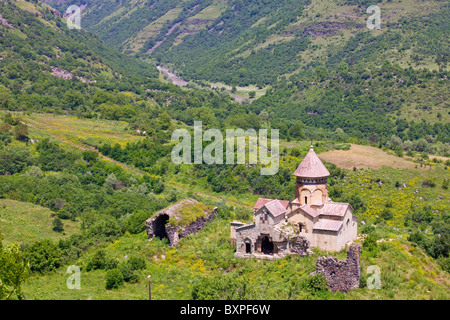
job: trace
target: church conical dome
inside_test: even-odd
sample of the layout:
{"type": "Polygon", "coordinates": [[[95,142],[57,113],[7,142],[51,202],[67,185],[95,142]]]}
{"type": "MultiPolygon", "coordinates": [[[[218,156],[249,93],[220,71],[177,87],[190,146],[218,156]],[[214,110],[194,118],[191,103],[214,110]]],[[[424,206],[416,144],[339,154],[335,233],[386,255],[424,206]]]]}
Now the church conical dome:
{"type": "Polygon", "coordinates": [[[294,173],[294,175],[298,177],[313,178],[328,177],[330,174],[313,149],[312,144],[310,150],[307,154],[294,173]]]}

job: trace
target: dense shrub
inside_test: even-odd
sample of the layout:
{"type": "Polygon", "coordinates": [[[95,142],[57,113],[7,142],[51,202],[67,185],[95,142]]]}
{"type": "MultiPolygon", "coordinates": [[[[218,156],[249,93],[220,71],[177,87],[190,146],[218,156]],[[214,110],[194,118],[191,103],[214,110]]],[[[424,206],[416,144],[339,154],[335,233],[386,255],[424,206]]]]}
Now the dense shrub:
{"type": "Polygon", "coordinates": [[[118,264],[117,261],[111,258],[107,257],[107,256],[104,250],[98,250],[91,258],[88,262],[86,266],[86,271],[96,270],[99,269],[108,270],[116,268],[118,264]]]}
{"type": "Polygon", "coordinates": [[[26,258],[30,265],[30,269],[33,271],[41,272],[41,273],[54,270],[58,268],[61,264],[61,252],[58,246],[50,240],[43,240],[35,242],[25,249],[24,253],[26,258]]]}
{"type": "Polygon", "coordinates": [[[308,276],[304,278],[301,282],[301,288],[305,291],[312,295],[315,295],[328,291],[328,284],[326,279],[324,275],[320,273],[316,273],[318,274],[308,276]]]}
{"type": "Polygon", "coordinates": [[[64,230],[64,225],[62,221],[57,217],[55,217],[52,221],[52,226],[54,227],[51,229],[57,232],[63,232],[64,230]]]}
{"type": "Polygon", "coordinates": [[[120,270],[116,268],[114,269],[108,270],[106,274],[106,283],[105,287],[107,290],[116,289],[120,287],[123,283],[124,282],[124,278],[120,270]]]}
{"type": "Polygon", "coordinates": [[[138,276],[134,271],[133,267],[130,263],[126,262],[124,262],[120,264],[119,269],[123,276],[124,281],[127,282],[131,283],[135,283],[139,281],[139,277],[138,276]]]}

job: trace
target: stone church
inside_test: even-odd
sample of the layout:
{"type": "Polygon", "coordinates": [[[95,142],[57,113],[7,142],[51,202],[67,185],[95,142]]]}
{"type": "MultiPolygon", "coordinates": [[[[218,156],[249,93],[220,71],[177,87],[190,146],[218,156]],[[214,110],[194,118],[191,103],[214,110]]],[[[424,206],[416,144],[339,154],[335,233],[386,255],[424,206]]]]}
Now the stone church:
{"type": "Polygon", "coordinates": [[[330,174],[311,146],[309,151],[294,173],[296,177],[295,199],[293,201],[259,198],[254,206],[253,223],[247,224],[236,221],[231,222],[231,241],[236,244],[236,257],[256,257],[268,259],[280,258],[290,254],[306,254],[311,246],[328,251],[340,251],[357,238],[357,217],[353,215],[353,207],[348,203],[333,202],[328,196],[327,178],[330,174]]]}

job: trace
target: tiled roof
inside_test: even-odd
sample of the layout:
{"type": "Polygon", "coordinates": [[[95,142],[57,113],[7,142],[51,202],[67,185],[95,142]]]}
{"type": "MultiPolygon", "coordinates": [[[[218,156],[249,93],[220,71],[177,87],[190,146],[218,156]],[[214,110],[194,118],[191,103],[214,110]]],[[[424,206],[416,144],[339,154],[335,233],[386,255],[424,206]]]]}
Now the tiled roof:
{"type": "Polygon", "coordinates": [[[271,200],[273,201],[269,202],[264,205],[271,214],[275,217],[276,217],[286,212],[286,209],[280,200],[271,200]]]}
{"type": "Polygon", "coordinates": [[[319,216],[319,212],[316,211],[306,204],[305,204],[301,206],[300,205],[300,209],[309,215],[314,218],[318,216],[319,216]]]}
{"type": "Polygon", "coordinates": [[[285,208],[286,209],[287,209],[290,203],[290,201],[286,200],[278,200],[285,208]]]}
{"type": "Polygon", "coordinates": [[[279,201],[282,206],[286,209],[287,209],[290,203],[291,202],[287,200],[271,199],[262,198],[258,198],[257,202],[256,203],[253,208],[256,210],[258,210],[263,206],[268,203],[272,201],[279,201]]]}
{"type": "Polygon", "coordinates": [[[294,173],[295,176],[309,178],[313,178],[326,177],[330,175],[329,171],[328,171],[311,146],[310,150],[307,154],[294,173]]]}
{"type": "Polygon", "coordinates": [[[321,211],[321,215],[336,216],[342,217],[344,216],[346,212],[348,207],[350,206],[349,203],[328,202],[326,202],[323,207],[321,211]]]}
{"type": "Polygon", "coordinates": [[[256,203],[253,208],[256,210],[257,210],[267,203],[271,201],[273,201],[273,199],[258,198],[257,202],[256,203]]]}
{"type": "Polygon", "coordinates": [[[310,205],[313,206],[322,207],[323,205],[324,204],[320,201],[316,202],[315,202],[310,205]]]}
{"type": "Polygon", "coordinates": [[[339,231],[343,224],[343,221],[328,219],[321,219],[316,223],[314,224],[313,229],[314,230],[334,231],[339,231]]]}

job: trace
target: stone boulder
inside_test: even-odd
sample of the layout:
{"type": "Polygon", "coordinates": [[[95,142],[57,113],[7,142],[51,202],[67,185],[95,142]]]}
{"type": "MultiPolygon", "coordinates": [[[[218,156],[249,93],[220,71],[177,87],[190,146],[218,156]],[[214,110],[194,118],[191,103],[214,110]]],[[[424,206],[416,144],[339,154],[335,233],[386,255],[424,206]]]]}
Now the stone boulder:
{"type": "Polygon", "coordinates": [[[203,229],[206,223],[213,219],[217,214],[217,208],[212,209],[194,199],[185,199],[162,210],[146,221],[146,229],[149,239],[156,237],[168,239],[170,246],[177,246],[179,239],[195,233],[203,229]]]}

